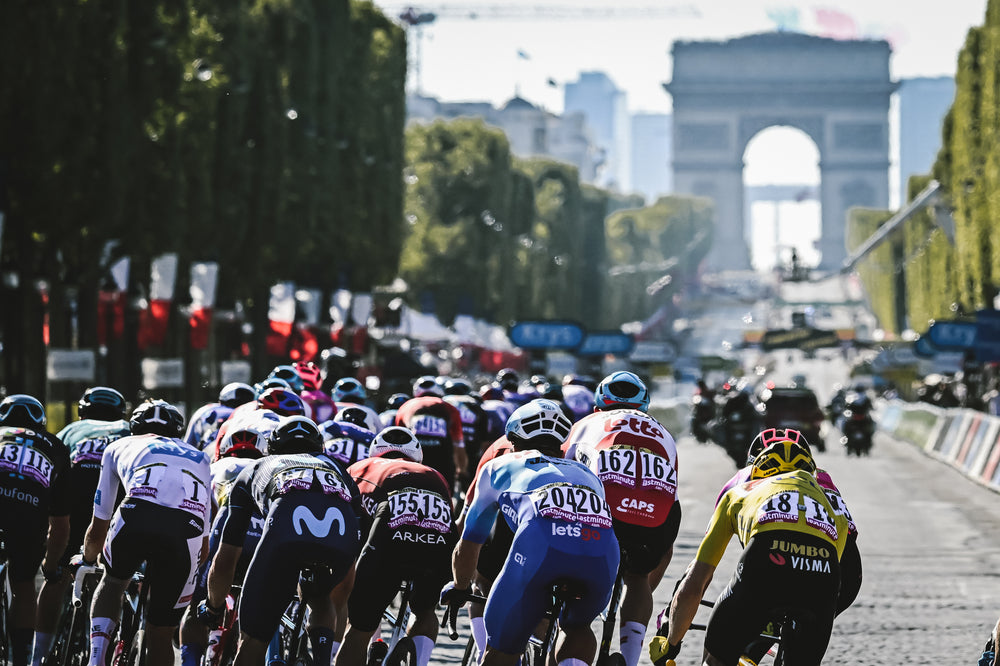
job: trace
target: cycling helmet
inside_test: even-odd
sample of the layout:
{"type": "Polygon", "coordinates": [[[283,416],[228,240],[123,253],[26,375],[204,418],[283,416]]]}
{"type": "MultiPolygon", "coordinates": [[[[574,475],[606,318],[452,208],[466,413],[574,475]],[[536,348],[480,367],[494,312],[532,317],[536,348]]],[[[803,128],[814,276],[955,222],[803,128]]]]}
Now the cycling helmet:
{"type": "Polygon", "coordinates": [[[484,385],[479,389],[479,395],[482,400],[497,400],[501,401],[504,400],[503,391],[499,384],[495,383],[484,385]]]}
{"type": "Polygon", "coordinates": [[[263,409],[268,409],[280,415],[285,416],[304,415],[306,412],[304,403],[300,397],[292,390],[283,388],[270,388],[265,391],[258,397],[257,402],[258,406],[263,409]]]}
{"type": "Polygon", "coordinates": [[[769,428],[762,431],[754,438],[748,450],[747,465],[751,465],[753,461],[762,450],[773,443],[783,441],[791,441],[801,445],[811,454],[810,445],[804,436],[800,431],[792,429],[769,428]]]}
{"type": "Polygon", "coordinates": [[[268,378],[277,378],[285,380],[294,392],[301,392],[304,388],[304,382],[294,365],[277,365],[268,376],[268,378]]]}
{"type": "Polygon", "coordinates": [[[230,457],[259,458],[267,454],[267,445],[265,436],[256,431],[248,429],[241,429],[227,432],[220,442],[218,449],[218,458],[230,457]]]}
{"type": "Polygon", "coordinates": [[[357,379],[350,377],[339,379],[332,390],[332,396],[335,402],[346,402],[363,403],[367,398],[367,391],[357,379]]]}
{"type": "Polygon", "coordinates": [[[44,428],[47,422],[45,410],[41,402],[32,396],[25,394],[15,394],[7,397],[0,403],[0,425],[4,426],[30,428],[44,428]]]}
{"type": "Polygon", "coordinates": [[[398,409],[405,402],[410,399],[410,396],[404,393],[395,393],[390,396],[387,401],[387,409],[398,409]]]}
{"type": "Polygon", "coordinates": [[[646,386],[638,376],[631,372],[625,371],[618,371],[609,375],[602,380],[595,391],[595,409],[601,411],[629,408],[645,412],[649,405],[649,394],[646,386]]]}
{"type": "Polygon", "coordinates": [[[346,422],[365,428],[369,427],[368,419],[369,413],[360,407],[352,406],[348,406],[338,411],[334,418],[335,421],[346,422]]]}
{"type": "Polygon", "coordinates": [[[218,401],[221,405],[232,408],[235,408],[243,404],[253,401],[256,397],[254,388],[245,383],[239,382],[233,382],[224,386],[220,391],[218,401]]]}
{"type": "Polygon", "coordinates": [[[299,453],[321,453],[323,449],[323,438],[316,424],[306,416],[296,415],[283,418],[276,428],[267,435],[267,450],[270,455],[283,455],[299,453]]]}
{"type": "Polygon", "coordinates": [[[185,419],[177,407],[165,401],[158,399],[148,399],[137,407],[132,413],[130,419],[130,430],[132,435],[152,434],[166,437],[177,438],[183,434],[185,426],[185,419]]]}
{"type": "Polygon", "coordinates": [[[407,428],[396,426],[392,426],[382,430],[373,440],[369,449],[369,457],[383,456],[395,452],[401,454],[410,460],[419,463],[423,461],[422,448],[413,432],[407,428]]]}
{"type": "Polygon", "coordinates": [[[536,448],[540,450],[557,451],[566,438],[572,425],[557,402],[545,399],[535,399],[515,410],[507,420],[505,431],[507,439],[518,449],[527,449],[536,448]]]}
{"type": "Polygon", "coordinates": [[[78,416],[82,419],[91,419],[103,421],[116,421],[126,418],[126,401],[122,394],[113,388],[102,386],[87,388],[78,403],[78,416]]]}
{"type": "Polygon", "coordinates": [[[468,396],[473,394],[474,390],[470,382],[461,378],[448,378],[444,385],[444,391],[445,395],[457,395],[468,396]]]}
{"type": "Polygon", "coordinates": [[[570,373],[565,375],[562,380],[562,385],[575,385],[582,386],[591,390],[596,390],[597,382],[591,375],[582,375],[570,373]]]}
{"type": "Polygon", "coordinates": [[[320,368],[314,362],[300,362],[295,363],[294,367],[302,381],[305,390],[319,390],[322,385],[322,373],[320,368]]]}
{"type": "Polygon", "coordinates": [[[519,377],[516,371],[511,368],[504,368],[499,371],[496,376],[496,381],[504,391],[517,392],[519,383],[519,377]]]}
{"type": "Polygon", "coordinates": [[[417,379],[413,386],[413,397],[434,396],[439,397],[443,397],[444,391],[434,376],[426,375],[417,379]]]}
{"type": "Polygon", "coordinates": [[[808,449],[799,443],[785,439],[774,442],[764,448],[753,461],[750,472],[750,479],[760,479],[801,469],[815,475],[816,466],[808,449]]]}
{"type": "Polygon", "coordinates": [[[255,398],[259,399],[262,394],[269,389],[274,388],[281,388],[289,390],[293,390],[290,384],[286,380],[276,377],[270,377],[254,385],[255,398]]]}

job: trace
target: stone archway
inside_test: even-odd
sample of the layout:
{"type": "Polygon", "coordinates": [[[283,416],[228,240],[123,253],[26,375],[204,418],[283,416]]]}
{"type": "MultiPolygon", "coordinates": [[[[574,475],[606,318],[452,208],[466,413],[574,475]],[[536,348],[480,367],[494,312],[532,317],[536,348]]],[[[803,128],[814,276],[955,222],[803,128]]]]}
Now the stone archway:
{"type": "Polygon", "coordinates": [[[743,158],[747,144],[758,132],[773,126],[789,126],[802,130],[816,143],[820,153],[821,265],[823,269],[837,269],[846,257],[845,230],[847,210],[853,206],[889,208],[889,102],[898,85],[889,78],[890,47],[885,40],[841,41],[795,33],[780,32],[751,35],[722,42],[674,42],[672,81],[663,85],[673,98],[673,161],[675,193],[709,197],[715,201],[717,222],[716,241],[706,261],[709,270],[750,269],[750,254],[745,241],[743,158]]]}

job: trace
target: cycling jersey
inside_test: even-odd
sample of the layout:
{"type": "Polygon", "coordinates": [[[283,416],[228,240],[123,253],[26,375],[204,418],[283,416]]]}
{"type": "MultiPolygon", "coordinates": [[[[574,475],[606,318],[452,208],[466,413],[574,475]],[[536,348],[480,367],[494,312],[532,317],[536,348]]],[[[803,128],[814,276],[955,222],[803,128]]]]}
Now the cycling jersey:
{"type": "Polygon", "coordinates": [[[500,437],[504,436],[506,423],[516,407],[509,402],[502,400],[484,400],[482,404],[482,408],[486,415],[485,441],[494,441],[500,437]]]}
{"type": "Polygon", "coordinates": [[[83,419],[67,424],[57,435],[69,449],[71,467],[69,473],[73,499],[70,520],[70,536],[60,564],[67,565],[72,556],[78,553],[93,512],[93,500],[98,484],[103,453],[109,443],[130,435],[130,426],[127,420],[107,421],[91,419],[83,419]]]}
{"type": "Polygon", "coordinates": [[[594,391],[583,386],[572,384],[562,386],[563,401],[574,414],[573,421],[578,421],[594,411],[595,402],[594,391]]]}
{"type": "Polygon", "coordinates": [[[235,457],[227,457],[212,463],[210,468],[213,499],[215,508],[217,509],[224,506],[239,474],[247,467],[254,463],[256,459],[235,457]]]}
{"type": "Polygon", "coordinates": [[[351,625],[366,632],[377,629],[382,613],[392,600],[404,580],[414,581],[410,607],[417,613],[435,608],[442,587],[450,577],[450,556],[454,542],[450,492],[444,477],[434,469],[405,459],[378,457],[355,463],[348,470],[357,483],[362,496],[367,542],[358,561],[355,583],[348,607],[351,625]]]}
{"type": "Polygon", "coordinates": [[[567,602],[561,621],[568,625],[588,625],[607,605],[619,563],[619,547],[612,528],[612,519],[601,482],[587,467],[575,461],[545,456],[535,450],[508,453],[485,464],[478,475],[476,495],[468,512],[462,539],[480,545],[486,540],[499,514],[515,532],[507,562],[493,586],[484,614],[489,646],[514,655],[522,650],[545,609],[552,584],[557,579],[581,581],[586,589],[581,598],[567,602]]]}
{"type": "Polygon", "coordinates": [[[49,516],[64,516],[70,513],[72,497],[69,473],[70,464],[68,450],[55,436],[47,432],[11,427],[0,427],[0,527],[5,531],[11,579],[18,582],[33,578],[44,555],[49,516]]]}
{"type": "Polygon", "coordinates": [[[455,474],[454,448],[464,448],[461,416],[456,408],[441,398],[433,396],[423,396],[409,399],[401,405],[397,413],[395,425],[408,428],[416,435],[423,451],[423,463],[441,472],[450,486],[454,484],[455,474]]]}
{"type": "Polygon", "coordinates": [[[182,439],[188,444],[202,450],[215,441],[216,434],[224,422],[230,418],[235,409],[218,403],[209,403],[199,408],[189,419],[187,429],[182,439]]]}
{"type": "Polygon", "coordinates": [[[463,443],[469,454],[470,462],[474,462],[473,457],[479,454],[482,444],[487,441],[486,428],[487,417],[478,399],[471,396],[461,395],[446,395],[443,399],[458,410],[462,424],[463,436],[463,443]]]}
{"type": "Polygon", "coordinates": [[[731,537],[735,534],[742,544],[747,544],[754,535],[779,530],[815,536],[827,542],[834,547],[838,561],[843,551],[848,533],[847,519],[844,510],[834,508],[823,489],[812,475],[804,471],[794,471],[763,479],[753,480],[733,488],[725,493],[717,506],[705,536],[696,554],[697,561],[717,566],[723,555],[731,537]]]}
{"type": "Polygon", "coordinates": [[[593,412],[574,424],[563,446],[566,457],[577,460],[589,466],[601,480],[614,518],[624,523],[644,527],[655,527],[664,524],[677,499],[677,475],[678,459],[674,439],[656,419],[644,412],[628,409],[593,412]]]}
{"type": "Polygon", "coordinates": [[[221,537],[223,543],[242,546],[255,511],[265,518],[265,526],[246,575],[239,608],[241,630],[264,643],[273,636],[283,612],[294,595],[301,568],[316,568],[317,578],[312,588],[315,595],[327,595],[345,576],[357,557],[361,545],[358,517],[362,510],[357,485],[340,464],[322,454],[292,454],[267,457],[256,461],[241,472],[229,496],[230,513],[223,528],[221,537]]]}
{"type": "Polygon", "coordinates": [[[369,447],[375,435],[370,430],[348,422],[329,421],[322,423],[319,427],[324,439],[324,454],[336,460],[346,467],[367,458],[369,454],[369,447]]]}

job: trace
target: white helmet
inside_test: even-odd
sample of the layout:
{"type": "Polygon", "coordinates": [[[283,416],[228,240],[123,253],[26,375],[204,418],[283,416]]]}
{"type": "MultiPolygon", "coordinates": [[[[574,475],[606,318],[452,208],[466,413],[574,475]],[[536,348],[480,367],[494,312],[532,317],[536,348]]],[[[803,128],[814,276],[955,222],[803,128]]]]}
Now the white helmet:
{"type": "Polygon", "coordinates": [[[557,447],[564,442],[572,426],[559,404],[549,399],[534,399],[515,410],[507,420],[505,431],[506,436],[516,448],[537,447],[549,445],[545,448],[557,447]]]}
{"type": "Polygon", "coordinates": [[[398,426],[390,426],[380,431],[369,446],[369,457],[377,457],[393,452],[397,452],[414,462],[420,463],[423,459],[422,448],[414,433],[407,428],[398,426]]]}

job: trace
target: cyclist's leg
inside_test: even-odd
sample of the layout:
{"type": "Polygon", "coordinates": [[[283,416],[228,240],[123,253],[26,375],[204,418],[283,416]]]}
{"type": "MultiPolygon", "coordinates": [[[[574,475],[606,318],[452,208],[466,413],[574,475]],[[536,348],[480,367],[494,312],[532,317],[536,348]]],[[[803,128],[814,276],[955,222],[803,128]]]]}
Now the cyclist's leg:
{"type": "MultiPolygon", "coordinates": [[[[497,517],[489,536],[481,549],[473,582],[478,594],[488,596],[495,581],[504,565],[509,553],[514,534],[502,514],[497,517]]],[[[469,607],[470,627],[479,657],[484,654],[487,643],[484,615],[485,604],[471,603],[469,607]]]]}
{"type": "Polygon", "coordinates": [[[35,577],[45,553],[46,524],[44,518],[25,511],[21,506],[0,505],[0,526],[4,527],[9,563],[8,573],[11,586],[10,611],[9,617],[12,643],[10,653],[14,663],[20,666],[30,661],[35,628],[36,598],[35,577]]]}
{"type": "Polygon", "coordinates": [[[147,648],[146,665],[151,666],[172,666],[174,661],[173,637],[195,588],[195,577],[199,562],[199,556],[203,541],[200,533],[193,535],[171,530],[158,538],[148,538],[147,562],[145,579],[149,586],[146,634],[147,648]]]}
{"type": "Polygon", "coordinates": [[[94,591],[91,612],[91,623],[90,637],[91,649],[90,664],[94,666],[102,666],[107,663],[106,653],[114,637],[120,619],[122,599],[126,588],[132,576],[139,568],[142,562],[142,543],[143,535],[136,535],[123,518],[121,506],[111,520],[101,558],[105,571],[94,591]]]}
{"type": "Polygon", "coordinates": [[[397,593],[400,583],[399,569],[402,559],[394,558],[391,543],[375,535],[370,539],[357,563],[354,575],[354,587],[347,604],[349,623],[337,656],[337,666],[359,666],[365,663],[368,644],[379,628],[383,612],[397,593]]]}
{"type": "MultiPolygon", "coordinates": [[[[308,587],[301,592],[310,611],[308,619],[307,632],[313,654],[313,663],[317,666],[330,666],[333,656],[340,645],[335,640],[336,612],[331,593],[335,586],[342,578],[336,579],[328,572],[315,572],[315,577],[308,587]]],[[[338,574],[344,578],[343,568],[338,574]]],[[[327,561],[326,558],[318,561],[327,561]]]]}

